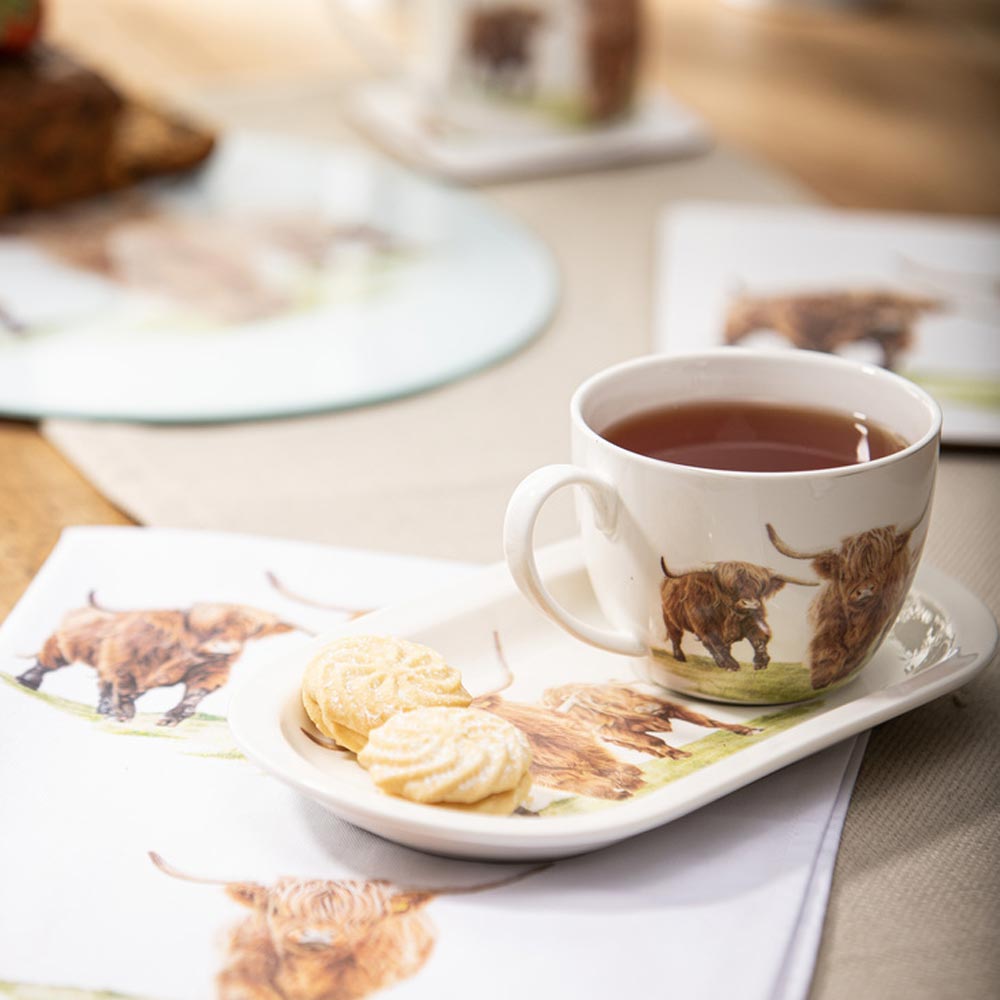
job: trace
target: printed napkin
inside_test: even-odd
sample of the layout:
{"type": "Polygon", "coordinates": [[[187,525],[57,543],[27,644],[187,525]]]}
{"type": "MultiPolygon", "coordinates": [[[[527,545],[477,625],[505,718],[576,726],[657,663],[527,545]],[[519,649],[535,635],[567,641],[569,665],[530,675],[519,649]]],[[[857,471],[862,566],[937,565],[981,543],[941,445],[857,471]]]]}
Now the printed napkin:
{"type": "Polygon", "coordinates": [[[630,995],[712,997],[737,991],[744,1000],[803,997],[808,988],[839,834],[860,754],[851,740],[783,770],[681,820],[608,849],[545,866],[468,863],[405,849],[338,820],[247,762],[233,745],[225,720],[228,678],[279,656],[357,612],[426,592],[476,570],[467,565],[234,535],[154,529],[84,528],[69,530],[0,632],[0,887],[0,996],[70,1000],[116,995],[134,1000],[362,998],[391,990],[398,998],[630,995]],[[129,628],[108,629],[108,621],[128,616],[129,628]]]}

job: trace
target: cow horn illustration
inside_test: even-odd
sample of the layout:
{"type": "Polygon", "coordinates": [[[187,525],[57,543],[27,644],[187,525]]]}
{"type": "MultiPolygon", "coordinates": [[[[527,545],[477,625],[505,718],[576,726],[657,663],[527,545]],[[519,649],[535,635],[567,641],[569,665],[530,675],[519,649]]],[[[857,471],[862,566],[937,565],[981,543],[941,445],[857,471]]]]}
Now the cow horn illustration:
{"type": "Polygon", "coordinates": [[[932,498],[928,496],[928,500],[914,521],[907,528],[898,529],[898,534],[908,536],[922,523],[930,508],[932,498]]]}
{"type": "Polygon", "coordinates": [[[324,749],[336,751],[343,753],[351,753],[344,748],[333,740],[314,732],[312,732],[301,726],[299,731],[308,739],[324,749]]]}
{"type": "MultiPolygon", "coordinates": [[[[548,862],[498,879],[470,886],[438,888],[430,887],[407,887],[399,889],[401,894],[417,897],[427,897],[443,895],[460,895],[477,893],[508,886],[552,867],[554,863],[548,862]]],[[[183,872],[167,862],[156,852],[148,850],[147,854],[156,867],[165,874],[177,879],[199,884],[228,887],[234,883],[228,880],[207,878],[193,875],[183,872]]]]}
{"type": "Polygon", "coordinates": [[[87,603],[96,610],[107,612],[111,610],[103,606],[97,601],[96,593],[96,589],[92,589],[88,592],[87,599],[87,603]]]}
{"type": "Polygon", "coordinates": [[[501,682],[498,686],[476,696],[476,698],[485,698],[497,694],[506,689],[514,682],[514,676],[506,659],[498,630],[493,630],[492,634],[495,651],[497,659],[501,672],[501,682]]]}
{"type": "Polygon", "coordinates": [[[457,895],[478,893],[511,885],[553,867],[554,862],[548,862],[496,880],[465,887],[430,888],[410,887],[401,890],[405,893],[443,895],[457,895]]]}
{"type": "Polygon", "coordinates": [[[689,569],[683,572],[677,573],[670,571],[666,565],[664,557],[660,556],[660,566],[664,576],[670,579],[679,579],[697,572],[712,572],[714,568],[711,564],[699,568],[689,569]]]}
{"type": "Polygon", "coordinates": [[[281,620],[280,624],[286,626],[291,630],[300,632],[307,636],[314,637],[318,635],[316,631],[305,627],[300,624],[283,620],[281,620]]]}
{"type": "Polygon", "coordinates": [[[766,528],[770,541],[778,551],[787,556],[797,559],[811,559],[819,557],[829,550],[823,549],[809,553],[803,552],[793,549],[779,537],[772,524],[768,523],[766,528]]]}
{"type": "Polygon", "coordinates": [[[269,891],[266,886],[259,883],[231,881],[193,876],[179,870],[168,863],[159,855],[155,852],[149,850],[148,855],[155,865],[166,875],[184,881],[223,888],[231,898],[244,905],[252,907],[260,907],[266,900],[269,891]]]}
{"type": "MultiPolygon", "coordinates": [[[[719,565],[724,565],[719,563],[707,564],[703,567],[690,569],[680,573],[675,573],[669,570],[661,556],[660,565],[665,576],[669,579],[681,579],[692,574],[701,572],[714,573],[719,565]]],[[[774,579],[788,584],[795,584],[805,586],[818,586],[818,582],[798,578],[772,571],[771,574],[774,579]]]]}
{"type": "MultiPolygon", "coordinates": [[[[113,611],[98,602],[95,589],[88,591],[87,600],[88,604],[96,610],[113,614],[122,613],[119,611],[113,611]]],[[[310,636],[315,636],[317,632],[294,622],[290,622],[282,619],[278,623],[291,631],[297,631],[310,636]]]]}
{"type": "Polygon", "coordinates": [[[819,581],[802,579],[774,572],[772,575],[774,579],[787,584],[793,584],[803,586],[808,586],[812,587],[819,586],[819,581]]]}
{"type": "Polygon", "coordinates": [[[180,870],[169,863],[155,851],[147,851],[148,856],[155,866],[165,874],[180,880],[201,884],[220,886],[228,885],[227,880],[209,878],[191,875],[180,870]]]}
{"type": "Polygon", "coordinates": [[[21,335],[25,333],[27,326],[0,302],[0,328],[16,335],[21,335]]]}
{"type": "Polygon", "coordinates": [[[272,587],[280,594],[288,599],[304,605],[328,611],[339,612],[348,615],[353,619],[369,613],[374,609],[369,608],[361,609],[327,603],[308,598],[288,588],[277,576],[274,572],[269,570],[265,574],[266,578],[272,587]]]}

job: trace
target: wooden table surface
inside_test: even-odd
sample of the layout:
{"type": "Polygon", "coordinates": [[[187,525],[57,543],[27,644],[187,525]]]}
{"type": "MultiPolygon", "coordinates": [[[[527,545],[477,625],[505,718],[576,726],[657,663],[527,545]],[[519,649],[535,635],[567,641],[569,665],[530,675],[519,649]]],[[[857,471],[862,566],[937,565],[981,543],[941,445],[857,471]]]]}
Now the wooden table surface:
{"type": "MultiPolygon", "coordinates": [[[[867,12],[839,11],[809,4],[727,6],[718,0],[651,0],[647,74],[705,115],[722,141],[747,149],[790,171],[830,202],[847,207],[1000,215],[1000,6],[993,0],[901,0],[867,12]]],[[[251,4],[242,0],[48,0],[48,37],[74,50],[132,90],[170,99],[206,87],[328,79],[358,70],[356,62],[337,37],[321,0],[296,0],[251,4]]],[[[130,520],[95,491],[29,423],[0,422],[0,616],[7,613],[44,560],[63,526],[75,524],[128,524],[130,520]]]]}

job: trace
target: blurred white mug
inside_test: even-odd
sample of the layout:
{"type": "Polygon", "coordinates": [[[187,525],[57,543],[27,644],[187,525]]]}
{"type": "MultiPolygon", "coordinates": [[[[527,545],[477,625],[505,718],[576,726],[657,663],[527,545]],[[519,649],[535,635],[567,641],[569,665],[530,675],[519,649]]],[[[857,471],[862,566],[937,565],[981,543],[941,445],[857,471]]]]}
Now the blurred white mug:
{"type": "Polygon", "coordinates": [[[450,102],[488,101],[539,112],[567,123],[584,124],[603,122],[624,115],[631,107],[639,62],[642,32],[639,0],[408,0],[409,28],[415,43],[409,60],[372,25],[368,12],[376,5],[349,0],[327,0],[346,40],[377,72],[403,79],[429,103],[439,107],[450,102]]]}

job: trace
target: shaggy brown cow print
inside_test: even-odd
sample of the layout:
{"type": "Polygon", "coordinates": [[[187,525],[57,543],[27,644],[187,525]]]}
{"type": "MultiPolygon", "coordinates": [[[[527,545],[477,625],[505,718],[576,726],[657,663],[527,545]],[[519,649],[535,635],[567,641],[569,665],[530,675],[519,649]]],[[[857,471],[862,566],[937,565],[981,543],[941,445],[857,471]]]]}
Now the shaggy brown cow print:
{"type": "Polygon", "coordinates": [[[280,878],[272,886],[251,882],[224,882],[185,875],[151,851],[150,858],[159,869],[170,876],[188,881],[220,886],[250,912],[228,934],[225,963],[217,978],[218,1000],[358,1000],[416,975],[427,961],[435,944],[435,930],[425,910],[437,896],[476,893],[507,886],[550,866],[545,864],[498,880],[463,888],[400,888],[385,880],[336,880],[280,878]]]}
{"type": "Polygon", "coordinates": [[[88,606],[69,611],[35,657],[34,665],[16,678],[23,686],[37,691],[51,673],[80,662],[96,670],[98,683],[97,712],[123,722],[135,717],[135,701],[151,689],[184,684],[184,693],[179,703],[160,717],[158,725],[174,727],[192,715],[202,699],[225,684],[232,666],[249,641],[298,629],[271,612],[244,605],[220,603],[198,603],[187,609],[113,611],[100,607],[91,591],[88,606]]]}

